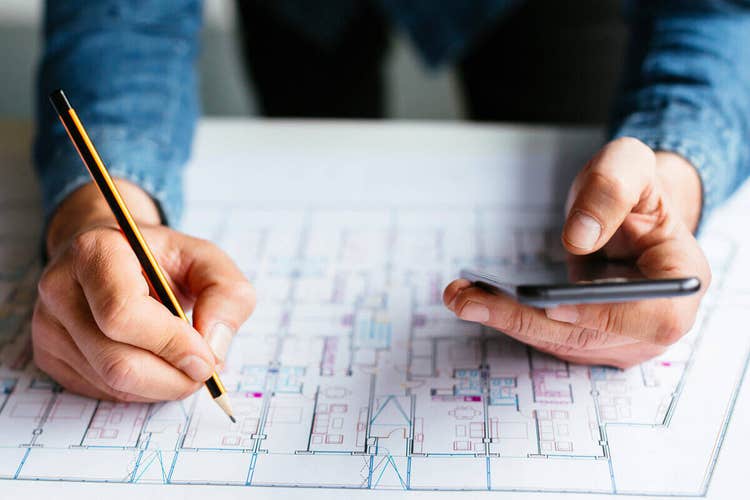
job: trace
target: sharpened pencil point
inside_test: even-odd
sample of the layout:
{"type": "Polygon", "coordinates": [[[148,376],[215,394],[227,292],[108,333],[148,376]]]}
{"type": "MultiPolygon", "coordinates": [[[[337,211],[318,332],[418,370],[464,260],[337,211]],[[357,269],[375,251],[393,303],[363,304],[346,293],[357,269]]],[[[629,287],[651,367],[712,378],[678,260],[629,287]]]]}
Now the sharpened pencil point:
{"type": "Polygon", "coordinates": [[[214,400],[220,407],[233,423],[236,423],[228,396],[226,393],[214,399],[214,400]]]}

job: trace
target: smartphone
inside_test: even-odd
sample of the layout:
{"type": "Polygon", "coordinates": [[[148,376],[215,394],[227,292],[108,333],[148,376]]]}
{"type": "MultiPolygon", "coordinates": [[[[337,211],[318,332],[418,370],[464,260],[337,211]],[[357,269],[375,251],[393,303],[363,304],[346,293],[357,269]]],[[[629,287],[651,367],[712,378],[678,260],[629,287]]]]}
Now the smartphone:
{"type": "Polygon", "coordinates": [[[700,290],[701,282],[697,277],[683,277],[667,279],[648,279],[632,264],[607,261],[600,259],[572,258],[568,262],[547,264],[507,266],[475,270],[465,269],[461,271],[460,276],[489,291],[503,293],[509,295],[522,304],[543,308],[566,304],[611,303],[690,295],[700,290]]]}

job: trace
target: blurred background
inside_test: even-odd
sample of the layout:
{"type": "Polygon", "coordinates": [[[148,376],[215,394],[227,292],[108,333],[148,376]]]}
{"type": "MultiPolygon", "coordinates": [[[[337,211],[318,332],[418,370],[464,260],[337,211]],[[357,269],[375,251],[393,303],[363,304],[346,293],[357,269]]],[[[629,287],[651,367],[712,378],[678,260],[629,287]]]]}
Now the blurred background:
{"type": "MultiPolygon", "coordinates": [[[[236,20],[235,2],[231,0],[204,0],[204,25],[200,66],[204,113],[208,115],[240,115],[255,114],[256,108],[251,83],[244,70],[236,20]]],[[[33,87],[35,66],[40,48],[40,27],[43,0],[1,0],[0,5],[0,66],[3,70],[0,97],[0,117],[30,118],[32,111],[31,91],[33,87]]],[[[388,88],[388,116],[396,118],[427,118],[449,119],[462,116],[454,78],[451,71],[429,72],[418,59],[411,46],[403,38],[396,36],[387,62],[388,88]]]]}
{"type": "MultiPolygon", "coordinates": [[[[533,0],[526,3],[543,7],[546,12],[551,5],[564,9],[564,15],[554,11],[547,15],[555,25],[568,22],[569,26],[558,28],[555,40],[550,41],[550,48],[563,59],[562,64],[578,64],[576,71],[585,76],[590,73],[595,81],[590,87],[570,89],[587,98],[571,98],[580,108],[591,107],[593,111],[585,115],[583,122],[599,122],[606,113],[605,109],[614,90],[621,65],[626,31],[619,17],[619,0],[578,0],[574,2],[560,2],[556,0],[533,0]],[[579,22],[586,22],[586,29],[580,29],[579,22]]],[[[233,0],[204,0],[205,17],[200,62],[202,102],[205,115],[255,115],[257,109],[251,84],[243,67],[235,4],[233,0]]],[[[386,117],[402,119],[452,119],[465,117],[455,72],[449,68],[434,70],[426,68],[402,33],[393,30],[393,38],[386,62],[386,117]]],[[[40,48],[40,26],[43,2],[39,0],[1,0],[0,5],[0,66],[3,70],[0,97],[0,118],[30,119],[33,111],[32,94],[35,66],[40,48]]],[[[542,110],[546,105],[542,91],[539,98],[542,110]]],[[[550,86],[559,85],[553,78],[545,83],[550,86]]],[[[509,78],[515,76],[509,67],[509,78]]],[[[543,36],[541,31],[530,36],[543,36]]],[[[560,121],[559,113],[553,121],[560,121]]]]}

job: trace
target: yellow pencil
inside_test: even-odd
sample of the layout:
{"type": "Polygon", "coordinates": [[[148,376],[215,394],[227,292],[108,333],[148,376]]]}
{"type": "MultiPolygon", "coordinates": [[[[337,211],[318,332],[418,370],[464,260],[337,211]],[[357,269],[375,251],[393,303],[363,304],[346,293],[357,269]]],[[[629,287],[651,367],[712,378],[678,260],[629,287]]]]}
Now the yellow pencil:
{"type": "MultiPolygon", "coordinates": [[[[189,322],[175,295],[169,285],[162,270],[151,251],[131,215],[106,168],[73,108],[62,90],[55,90],[49,97],[51,102],[92,178],[111,209],[121,230],[138,259],[153,293],[173,314],[189,322]]],[[[204,383],[212,397],[233,422],[235,422],[230,402],[224,386],[216,373],[214,373],[204,383]]]]}

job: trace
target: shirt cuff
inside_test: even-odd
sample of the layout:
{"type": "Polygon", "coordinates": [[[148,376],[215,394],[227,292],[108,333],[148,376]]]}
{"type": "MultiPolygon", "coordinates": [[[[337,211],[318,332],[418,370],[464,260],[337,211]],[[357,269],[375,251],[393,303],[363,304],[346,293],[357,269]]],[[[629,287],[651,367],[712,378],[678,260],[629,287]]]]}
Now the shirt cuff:
{"type": "Polygon", "coordinates": [[[731,143],[729,131],[712,123],[707,123],[703,120],[678,120],[671,116],[656,112],[636,112],[621,122],[611,135],[612,139],[628,136],[638,139],[655,151],[664,151],[678,154],[690,163],[696,170],[701,180],[702,198],[702,205],[696,232],[700,231],[708,217],[731,193],[732,176],[731,171],[731,143]]]}
{"type": "MultiPolygon", "coordinates": [[[[182,167],[169,160],[171,155],[163,153],[155,142],[146,139],[142,140],[124,139],[117,127],[113,130],[108,127],[94,127],[88,131],[101,156],[112,178],[124,179],[137,185],[150,195],[156,204],[164,225],[178,226],[182,215],[182,167]]],[[[61,202],[78,188],[92,181],[90,175],[71,143],[56,144],[49,153],[44,155],[44,164],[40,166],[45,227],[61,202]]]]}

